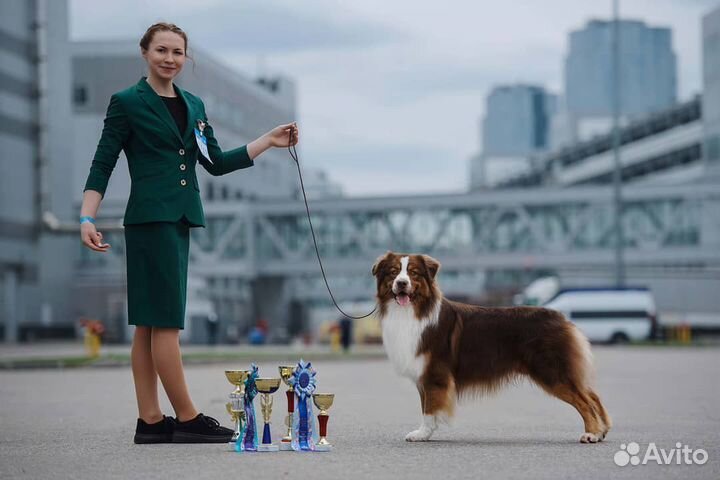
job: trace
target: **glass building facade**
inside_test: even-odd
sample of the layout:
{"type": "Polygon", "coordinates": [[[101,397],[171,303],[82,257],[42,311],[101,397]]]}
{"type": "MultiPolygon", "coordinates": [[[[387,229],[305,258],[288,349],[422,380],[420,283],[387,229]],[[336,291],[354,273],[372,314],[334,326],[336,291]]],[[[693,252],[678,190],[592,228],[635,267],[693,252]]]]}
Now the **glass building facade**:
{"type": "Polygon", "coordinates": [[[483,153],[487,156],[523,156],[548,148],[548,138],[550,118],[555,108],[556,96],[547,93],[543,87],[528,85],[514,85],[510,86],[500,86],[493,89],[486,99],[486,113],[482,127],[482,135],[483,153]]]}
{"type": "MultiPolygon", "coordinates": [[[[637,116],[671,107],[676,102],[677,88],[676,57],[672,47],[672,31],[668,28],[647,26],[643,21],[621,20],[619,25],[621,114],[625,116],[637,116]]],[[[571,32],[569,36],[569,51],[565,61],[565,87],[567,108],[568,112],[579,116],[600,117],[612,115],[613,97],[613,21],[592,20],[581,30],[571,32]]]]}

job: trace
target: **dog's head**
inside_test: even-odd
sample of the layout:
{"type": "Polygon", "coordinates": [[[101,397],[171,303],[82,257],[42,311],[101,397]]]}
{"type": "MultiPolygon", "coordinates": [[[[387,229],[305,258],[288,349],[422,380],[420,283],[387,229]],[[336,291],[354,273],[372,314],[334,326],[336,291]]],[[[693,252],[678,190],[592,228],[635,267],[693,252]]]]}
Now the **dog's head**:
{"type": "Polygon", "coordinates": [[[388,304],[394,303],[404,308],[414,308],[418,318],[424,318],[435,304],[441,294],[436,284],[435,279],[441,263],[428,255],[410,254],[401,254],[388,251],[387,253],[377,259],[372,268],[372,273],[377,279],[377,295],[381,316],[385,314],[388,304]]]}

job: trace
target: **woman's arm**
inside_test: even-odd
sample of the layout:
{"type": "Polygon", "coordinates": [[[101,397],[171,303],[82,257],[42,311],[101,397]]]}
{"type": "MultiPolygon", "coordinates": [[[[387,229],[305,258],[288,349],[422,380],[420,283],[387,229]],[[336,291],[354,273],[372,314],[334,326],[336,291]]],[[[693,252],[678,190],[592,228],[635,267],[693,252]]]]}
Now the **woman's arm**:
{"type": "MultiPolygon", "coordinates": [[[[94,223],[86,221],[81,224],[81,239],[83,244],[87,247],[95,251],[106,252],[110,245],[103,242],[103,238],[102,234],[96,230],[94,223]]],[[[88,217],[95,218],[103,196],[98,192],[94,190],[86,190],[83,195],[83,200],[80,213],[81,217],[88,217]]]]}
{"type": "Polygon", "coordinates": [[[130,127],[128,119],[117,95],[117,94],[111,96],[104,123],[103,131],[96,150],[84,190],[94,190],[102,196],[105,192],[111,174],[116,164],[120,152],[130,136],[130,127]]]}
{"type": "Polygon", "coordinates": [[[278,126],[247,145],[248,156],[253,160],[271,147],[286,147],[298,144],[298,129],[296,123],[292,123],[278,126]]]}
{"type": "MultiPolygon", "coordinates": [[[[128,119],[117,95],[112,95],[109,104],[104,122],[102,134],[98,144],[84,189],[80,217],[89,217],[94,221],[108,183],[111,174],[116,164],[120,152],[130,136],[130,128],[128,119]]],[[[82,243],[90,249],[101,252],[106,252],[110,245],[103,242],[103,234],[97,231],[95,225],[89,221],[82,221],[80,228],[82,243]]]]}
{"type": "Polygon", "coordinates": [[[247,168],[254,165],[254,159],[271,147],[285,147],[297,144],[298,140],[298,129],[296,123],[281,125],[268,132],[246,145],[229,151],[224,151],[220,148],[211,125],[207,123],[207,117],[202,104],[202,114],[206,125],[204,129],[210,161],[206,159],[200,154],[197,161],[213,176],[219,176],[227,174],[239,169],[247,168]]]}

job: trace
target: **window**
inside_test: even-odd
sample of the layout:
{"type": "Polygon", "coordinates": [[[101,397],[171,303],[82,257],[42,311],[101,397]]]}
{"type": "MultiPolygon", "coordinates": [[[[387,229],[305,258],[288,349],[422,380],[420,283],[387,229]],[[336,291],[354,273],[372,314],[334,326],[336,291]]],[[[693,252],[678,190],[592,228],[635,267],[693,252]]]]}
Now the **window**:
{"type": "Polygon", "coordinates": [[[705,156],[708,162],[720,162],[720,135],[715,135],[708,138],[705,143],[705,156]]]}
{"type": "Polygon", "coordinates": [[[73,101],[76,106],[82,106],[86,104],[88,100],[87,87],[85,86],[75,86],[73,90],[73,101]]]}

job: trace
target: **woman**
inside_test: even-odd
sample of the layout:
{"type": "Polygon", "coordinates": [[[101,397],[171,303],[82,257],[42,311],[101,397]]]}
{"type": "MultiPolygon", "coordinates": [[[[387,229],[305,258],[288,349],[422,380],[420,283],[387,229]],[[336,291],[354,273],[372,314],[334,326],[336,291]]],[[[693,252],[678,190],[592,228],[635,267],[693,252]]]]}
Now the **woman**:
{"type": "Polygon", "coordinates": [[[134,443],[220,443],[229,441],[233,431],[220,426],[216,420],[196,411],[186,385],[179,345],[179,331],[184,325],[190,228],[204,226],[204,217],[196,174],[197,162],[215,177],[252,166],[255,158],[271,147],[285,147],[298,143],[298,129],[294,123],[279,126],[245,146],[224,152],[220,149],[207,118],[202,100],[174,85],[173,80],[182,70],[186,58],[187,35],[174,24],[158,23],[150,27],[140,41],[141,52],[148,65],[148,75],[132,87],[112,95],[101,136],[85,187],[81,212],[81,237],[84,245],[97,252],[107,252],[109,246],[95,227],[94,219],[121,149],[126,153],[132,184],[124,219],[126,244],[129,324],[136,326],[132,345],[131,360],[139,415],[134,443]],[[160,409],[157,391],[158,375],[176,414],[176,419],[164,416],[160,409]]]}

